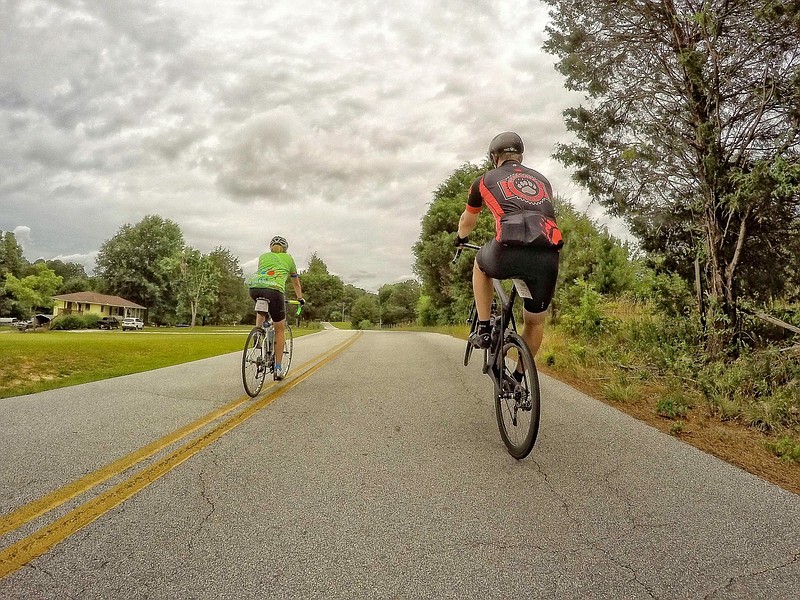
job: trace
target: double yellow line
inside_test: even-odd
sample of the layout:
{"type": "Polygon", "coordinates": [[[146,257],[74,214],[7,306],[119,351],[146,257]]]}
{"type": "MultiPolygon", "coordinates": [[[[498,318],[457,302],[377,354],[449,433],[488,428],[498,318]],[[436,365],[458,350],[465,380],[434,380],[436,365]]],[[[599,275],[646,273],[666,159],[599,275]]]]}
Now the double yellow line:
{"type": "MultiPolygon", "coordinates": [[[[97,496],[81,504],[60,518],[0,551],[0,578],[5,577],[46,552],[65,539],[148,486],[179,465],[245,421],[336,357],[361,336],[360,332],[323,355],[320,359],[314,359],[299,367],[300,374],[288,379],[269,393],[207,432],[180,447],[168,455],[97,496]]],[[[250,397],[244,396],[218,409],[198,420],[122,458],[0,518],[0,536],[18,528],[130,468],[231,412],[248,401],[250,397]]]]}

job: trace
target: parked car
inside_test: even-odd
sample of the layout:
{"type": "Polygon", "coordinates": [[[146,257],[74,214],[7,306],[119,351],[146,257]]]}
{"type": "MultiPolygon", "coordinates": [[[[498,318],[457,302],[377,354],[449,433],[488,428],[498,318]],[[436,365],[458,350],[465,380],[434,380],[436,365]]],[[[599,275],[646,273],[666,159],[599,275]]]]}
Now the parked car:
{"type": "Polygon", "coordinates": [[[20,321],[16,321],[15,326],[21,331],[26,330],[24,329],[32,328],[33,326],[32,322],[28,320],[22,320],[20,321]]]}
{"type": "Polygon", "coordinates": [[[123,318],[122,325],[122,331],[129,329],[134,330],[143,330],[144,324],[142,320],[138,318],[131,317],[123,318]]]}
{"type": "Polygon", "coordinates": [[[103,317],[98,320],[97,325],[98,329],[106,329],[111,330],[109,329],[119,328],[119,322],[116,318],[112,317],[103,317]]]}

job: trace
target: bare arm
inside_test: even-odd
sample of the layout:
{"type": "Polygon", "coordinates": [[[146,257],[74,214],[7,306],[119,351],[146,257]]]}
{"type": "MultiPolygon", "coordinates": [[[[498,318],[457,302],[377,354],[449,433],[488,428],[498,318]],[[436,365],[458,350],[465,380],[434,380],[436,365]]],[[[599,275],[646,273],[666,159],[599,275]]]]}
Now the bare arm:
{"type": "Polygon", "coordinates": [[[465,209],[459,220],[458,232],[457,235],[461,238],[466,238],[475,228],[477,224],[479,213],[470,211],[465,209]]]}
{"type": "Polygon", "coordinates": [[[297,300],[303,298],[303,295],[299,277],[291,277],[291,282],[293,286],[297,300]]]}

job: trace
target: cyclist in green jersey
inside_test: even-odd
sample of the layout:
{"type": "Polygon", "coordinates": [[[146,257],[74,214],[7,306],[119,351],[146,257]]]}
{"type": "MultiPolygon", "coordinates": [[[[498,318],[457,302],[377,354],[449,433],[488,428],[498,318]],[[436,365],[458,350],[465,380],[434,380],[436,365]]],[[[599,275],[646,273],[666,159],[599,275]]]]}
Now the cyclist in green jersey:
{"type": "MultiPolygon", "coordinates": [[[[275,235],[270,242],[270,251],[259,256],[257,272],[250,276],[248,283],[250,295],[253,300],[263,298],[269,301],[269,314],[273,321],[275,329],[275,349],[282,349],[284,344],[286,311],[285,306],[285,288],[286,280],[290,277],[297,299],[301,305],[305,304],[302,290],[294,259],[287,253],[288,243],[284,237],[275,235]]],[[[274,378],[280,381],[284,377],[280,362],[275,363],[274,378]]],[[[256,326],[261,327],[266,319],[262,313],[257,313],[256,326]]],[[[282,350],[276,353],[276,361],[280,360],[282,350]]]]}

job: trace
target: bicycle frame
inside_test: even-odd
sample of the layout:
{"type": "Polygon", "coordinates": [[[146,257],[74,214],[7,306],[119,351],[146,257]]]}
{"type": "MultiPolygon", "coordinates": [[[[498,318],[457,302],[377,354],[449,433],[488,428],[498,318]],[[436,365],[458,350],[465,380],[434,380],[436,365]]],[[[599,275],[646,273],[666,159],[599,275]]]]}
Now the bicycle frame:
{"type": "Polygon", "coordinates": [[[514,285],[509,295],[505,292],[500,281],[496,279],[492,279],[493,286],[499,300],[499,309],[495,319],[500,318],[499,326],[493,323],[492,332],[492,345],[484,353],[484,365],[483,372],[489,374],[495,384],[496,392],[500,392],[501,384],[498,372],[502,354],[501,350],[510,331],[516,332],[516,322],[513,312],[513,306],[517,296],[517,291],[514,285]]]}
{"type": "MultiPolygon", "coordinates": [[[[483,373],[489,374],[495,385],[496,391],[500,390],[501,385],[497,373],[497,366],[502,354],[501,350],[506,337],[509,331],[516,332],[516,320],[513,314],[513,306],[518,294],[516,286],[512,286],[511,292],[507,294],[503,288],[500,280],[492,279],[492,284],[500,304],[496,317],[500,318],[499,328],[496,323],[492,323],[492,345],[484,351],[483,373]]],[[[476,250],[480,250],[480,246],[469,244],[463,244],[457,248],[456,254],[452,262],[455,263],[464,248],[476,250]]],[[[477,309],[473,299],[473,309],[477,309]]]]}

